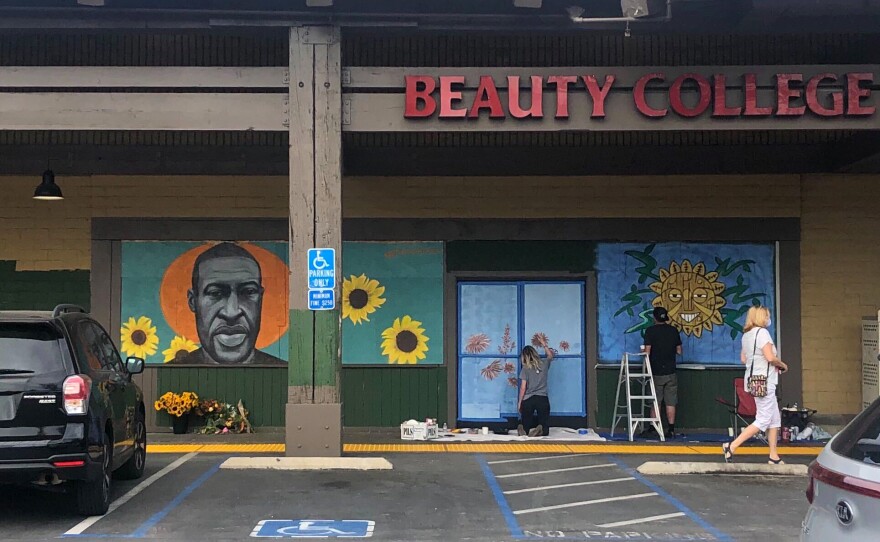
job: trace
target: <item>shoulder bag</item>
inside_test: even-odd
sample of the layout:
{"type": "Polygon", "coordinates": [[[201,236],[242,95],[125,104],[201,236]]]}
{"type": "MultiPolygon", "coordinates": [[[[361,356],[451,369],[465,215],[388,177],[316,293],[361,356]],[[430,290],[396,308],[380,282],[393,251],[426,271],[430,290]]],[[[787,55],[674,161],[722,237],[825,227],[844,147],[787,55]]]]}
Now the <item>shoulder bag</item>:
{"type": "Polygon", "coordinates": [[[751,396],[762,398],[767,395],[767,381],[769,374],[769,363],[768,361],[767,374],[763,375],[757,375],[753,374],[754,365],[756,353],[756,347],[758,335],[760,329],[756,330],[755,344],[753,350],[752,360],[747,381],[747,389],[751,396]]]}

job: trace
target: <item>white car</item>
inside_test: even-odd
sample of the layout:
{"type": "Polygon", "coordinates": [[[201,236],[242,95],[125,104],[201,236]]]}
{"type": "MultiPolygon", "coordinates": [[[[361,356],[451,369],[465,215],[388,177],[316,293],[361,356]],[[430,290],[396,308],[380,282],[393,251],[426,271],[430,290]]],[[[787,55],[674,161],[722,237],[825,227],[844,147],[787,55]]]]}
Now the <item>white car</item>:
{"type": "Polygon", "coordinates": [[[840,541],[855,542],[880,540],[880,398],[866,409],[833,438],[810,467],[810,480],[806,495],[811,505],[803,522],[800,540],[804,542],[820,542],[840,541]]]}

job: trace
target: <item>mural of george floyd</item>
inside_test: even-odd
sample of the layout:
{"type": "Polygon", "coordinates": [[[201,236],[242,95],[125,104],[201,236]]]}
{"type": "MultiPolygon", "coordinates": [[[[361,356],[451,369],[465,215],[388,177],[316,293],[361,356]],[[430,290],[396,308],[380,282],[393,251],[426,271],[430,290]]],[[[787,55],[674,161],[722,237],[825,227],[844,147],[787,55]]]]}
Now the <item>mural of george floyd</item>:
{"type": "Polygon", "coordinates": [[[121,350],[126,354],[141,357],[151,364],[258,366],[286,364],[288,353],[288,291],[287,242],[240,243],[222,242],[150,242],[123,242],[122,249],[121,350]]]}

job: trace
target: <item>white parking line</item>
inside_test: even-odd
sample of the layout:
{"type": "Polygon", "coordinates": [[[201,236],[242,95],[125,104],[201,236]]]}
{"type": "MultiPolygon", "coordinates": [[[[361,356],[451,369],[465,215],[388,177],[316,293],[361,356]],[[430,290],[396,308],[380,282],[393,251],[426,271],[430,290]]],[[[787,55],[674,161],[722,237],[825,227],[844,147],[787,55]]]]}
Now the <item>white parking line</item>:
{"type": "Polygon", "coordinates": [[[613,467],[617,465],[613,463],[609,463],[605,464],[600,464],[567,468],[548,470],[500,475],[494,476],[499,479],[516,477],[529,476],[543,474],[564,472],[589,469],[607,467],[613,467]]]}
{"type": "Polygon", "coordinates": [[[619,478],[603,480],[582,482],[547,486],[515,490],[506,491],[502,492],[506,495],[511,494],[516,494],[556,489],[572,487],[611,483],[634,480],[636,479],[628,476],[623,478],[619,478]]]}
{"type": "Polygon", "coordinates": [[[490,465],[502,464],[509,463],[529,461],[541,461],[564,458],[581,457],[589,456],[595,454],[570,454],[568,455],[559,455],[539,457],[535,457],[515,459],[505,460],[492,461],[486,462],[490,465]]]}
{"type": "Polygon", "coordinates": [[[597,525],[599,527],[606,528],[610,528],[649,522],[659,520],[685,516],[686,514],[682,512],[676,512],[678,513],[673,513],[648,517],[637,519],[597,525]]]}
{"type": "Polygon", "coordinates": [[[655,492],[648,493],[638,494],[617,497],[598,499],[551,506],[514,511],[513,514],[517,515],[545,511],[568,508],[588,505],[609,502],[628,500],[649,497],[659,495],[655,492]]]}
{"type": "Polygon", "coordinates": [[[85,519],[69,530],[64,533],[64,535],[79,535],[98,521],[124,504],[164,476],[176,469],[189,460],[199,454],[197,452],[193,452],[179,458],[173,462],[143,481],[121,497],[111,503],[106,514],[99,516],[91,516],[85,519]]]}

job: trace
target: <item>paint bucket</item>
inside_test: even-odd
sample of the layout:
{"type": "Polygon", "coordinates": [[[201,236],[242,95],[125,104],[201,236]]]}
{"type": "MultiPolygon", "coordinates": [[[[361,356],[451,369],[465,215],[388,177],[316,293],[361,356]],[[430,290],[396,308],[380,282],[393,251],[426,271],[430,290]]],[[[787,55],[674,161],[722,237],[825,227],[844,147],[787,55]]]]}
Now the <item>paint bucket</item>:
{"type": "Polygon", "coordinates": [[[482,427],[482,434],[484,435],[488,435],[489,433],[489,429],[487,426],[483,426],[485,427],[482,427]]]}

